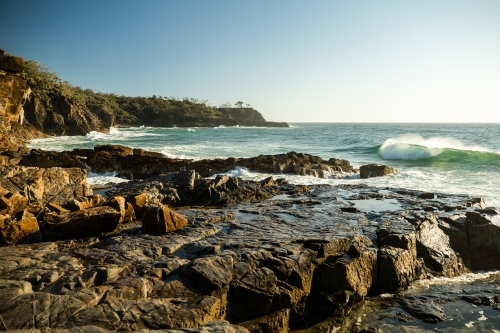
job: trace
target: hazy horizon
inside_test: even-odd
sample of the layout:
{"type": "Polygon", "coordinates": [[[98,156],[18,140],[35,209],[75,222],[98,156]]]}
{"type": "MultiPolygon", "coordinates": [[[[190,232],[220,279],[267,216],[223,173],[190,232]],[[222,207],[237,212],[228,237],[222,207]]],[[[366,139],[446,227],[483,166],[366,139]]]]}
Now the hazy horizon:
{"type": "Polygon", "coordinates": [[[340,123],[461,123],[465,122],[482,123],[500,123],[500,1],[421,1],[417,3],[404,3],[397,1],[371,2],[367,1],[345,2],[317,1],[304,3],[299,1],[247,2],[214,1],[210,2],[134,1],[89,1],[83,2],[19,0],[5,0],[0,5],[3,15],[0,24],[0,47],[9,53],[40,62],[74,85],[107,93],[135,96],[151,96],[190,97],[208,101],[214,105],[244,101],[259,111],[270,121],[340,123]]]}

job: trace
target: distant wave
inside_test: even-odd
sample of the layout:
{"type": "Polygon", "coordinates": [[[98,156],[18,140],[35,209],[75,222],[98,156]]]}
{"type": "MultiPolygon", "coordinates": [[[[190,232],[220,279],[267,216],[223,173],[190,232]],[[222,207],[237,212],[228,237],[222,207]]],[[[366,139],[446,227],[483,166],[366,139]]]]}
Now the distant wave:
{"type": "Polygon", "coordinates": [[[460,141],[452,138],[442,137],[436,137],[425,139],[418,135],[407,135],[401,137],[388,139],[379,147],[379,154],[383,159],[390,160],[418,160],[431,158],[437,156],[446,151],[455,150],[453,151],[473,152],[488,153],[497,154],[485,148],[477,145],[471,146],[465,145],[460,141]]]}

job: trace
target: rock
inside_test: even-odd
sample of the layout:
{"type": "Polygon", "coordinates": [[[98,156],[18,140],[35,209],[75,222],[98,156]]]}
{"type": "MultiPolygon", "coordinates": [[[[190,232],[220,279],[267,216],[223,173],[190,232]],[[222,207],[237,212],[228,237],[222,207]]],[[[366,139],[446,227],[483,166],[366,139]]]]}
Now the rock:
{"type": "Polygon", "coordinates": [[[125,213],[123,223],[131,223],[135,221],[136,219],[136,217],[134,209],[131,203],[130,202],[126,202],[125,207],[125,213]]]}
{"type": "Polygon", "coordinates": [[[471,268],[474,270],[495,270],[500,269],[500,214],[488,214],[476,212],[466,212],[466,219],[465,226],[467,231],[471,268]]]}
{"type": "Polygon", "coordinates": [[[94,151],[105,151],[109,153],[114,156],[122,156],[133,155],[133,148],[128,147],[120,145],[97,145],[94,147],[94,151]]]}
{"type": "Polygon", "coordinates": [[[145,206],[145,207],[142,219],[142,229],[143,233],[153,235],[163,235],[170,232],[180,229],[188,225],[188,220],[183,216],[177,213],[170,209],[166,204],[162,206],[145,206]]]}
{"type": "Polygon", "coordinates": [[[277,286],[277,279],[272,270],[268,268],[257,268],[247,273],[244,277],[239,280],[235,280],[231,283],[230,290],[230,299],[229,303],[230,317],[234,320],[239,321],[251,319],[270,313],[275,297],[279,296],[279,290],[277,286]],[[243,298],[246,302],[240,302],[243,298]]]}
{"type": "Polygon", "coordinates": [[[389,224],[384,228],[380,228],[377,233],[379,244],[379,273],[377,283],[377,290],[380,292],[390,292],[397,289],[406,287],[416,279],[417,256],[416,241],[416,236],[408,222],[399,221],[402,228],[394,228],[389,224]]]}
{"type": "MultiPolygon", "coordinates": [[[[193,170],[202,176],[206,177],[231,170],[237,167],[244,167],[258,172],[269,173],[309,175],[324,178],[343,178],[352,176],[356,170],[345,160],[331,159],[327,161],[315,156],[293,152],[276,155],[261,155],[257,157],[236,159],[235,158],[194,161],[168,158],[157,154],[138,152],[129,155],[130,151],[117,150],[116,146],[102,146],[92,153],[84,152],[88,156],[86,163],[96,172],[118,171],[120,175],[130,179],[142,179],[159,176],[163,174],[177,172],[189,172],[193,170]]],[[[192,181],[188,181],[188,187],[192,187],[192,181]]],[[[77,154],[78,150],[72,153],[77,154]]],[[[178,187],[187,187],[183,185],[178,187]]]]}
{"type": "Polygon", "coordinates": [[[12,207],[12,204],[10,200],[4,197],[0,197],[0,213],[1,215],[8,214],[10,211],[12,207]]]}
{"type": "Polygon", "coordinates": [[[212,257],[200,258],[193,260],[192,264],[182,270],[181,275],[187,277],[187,278],[197,282],[195,288],[201,292],[208,293],[222,288],[227,285],[232,281],[233,275],[234,259],[230,256],[219,257],[219,256],[212,257]]]}
{"type": "Polygon", "coordinates": [[[460,255],[466,267],[470,269],[471,268],[471,260],[469,250],[469,243],[467,230],[465,225],[467,220],[459,215],[450,216],[440,216],[439,224],[439,228],[449,237],[449,243],[451,247],[456,253],[460,255]]]}
{"type": "Polygon", "coordinates": [[[7,214],[9,214],[12,216],[17,214],[25,209],[28,203],[28,198],[25,197],[19,194],[15,193],[15,194],[10,195],[8,200],[10,201],[10,207],[7,211],[7,214]]]}
{"type": "Polygon", "coordinates": [[[284,309],[255,319],[243,322],[237,323],[245,328],[250,332],[268,332],[285,333],[289,332],[289,325],[290,309],[284,309]]]}
{"type": "Polygon", "coordinates": [[[126,215],[126,203],[124,198],[120,196],[117,196],[112,198],[103,204],[103,205],[111,207],[120,213],[120,218],[119,223],[123,223],[126,215]]]}
{"type": "Polygon", "coordinates": [[[411,298],[401,301],[400,303],[405,310],[413,316],[427,323],[431,323],[435,324],[444,321],[446,317],[442,308],[431,300],[426,299],[422,300],[415,298],[411,298]]]}
{"type": "Polygon", "coordinates": [[[272,176],[271,177],[265,178],[265,179],[261,181],[262,186],[275,186],[276,184],[272,176]]]}
{"type": "Polygon", "coordinates": [[[54,94],[51,98],[51,107],[49,108],[35,95],[31,94],[23,106],[24,112],[26,119],[31,124],[37,129],[42,132],[51,135],[84,135],[92,131],[105,132],[109,132],[110,125],[106,123],[95,114],[90,111],[88,107],[76,102],[65,96],[54,94]]]}
{"type": "Polygon", "coordinates": [[[98,236],[104,233],[113,231],[119,223],[121,217],[120,213],[110,207],[103,206],[101,207],[95,207],[80,211],[68,213],[61,215],[56,215],[52,213],[45,216],[45,221],[47,230],[53,233],[61,234],[62,238],[76,238],[98,236]]]}
{"type": "Polygon", "coordinates": [[[26,294],[30,294],[33,293],[32,286],[30,282],[24,281],[4,280],[0,279],[0,300],[1,298],[3,303],[0,307],[1,309],[7,303],[11,302],[19,296],[26,294]]]}
{"type": "Polygon", "coordinates": [[[334,292],[342,290],[346,290],[353,291],[362,297],[367,295],[371,288],[378,274],[377,267],[377,251],[371,250],[364,250],[360,253],[350,255],[346,254],[333,262],[328,260],[318,268],[318,274],[320,274],[316,286],[324,291],[330,291],[334,292]]]}
{"type": "Polygon", "coordinates": [[[417,256],[423,258],[426,266],[428,268],[434,273],[441,276],[452,277],[468,272],[468,270],[462,260],[453,250],[450,245],[449,238],[439,227],[435,215],[429,215],[418,222],[418,226],[416,229],[417,251],[417,256]]]}
{"type": "Polygon", "coordinates": [[[435,195],[434,193],[428,192],[424,192],[420,194],[419,195],[418,197],[422,199],[434,199],[435,195]]]}
{"type": "MultiPolygon", "coordinates": [[[[93,194],[87,183],[86,170],[78,168],[62,168],[56,167],[47,169],[35,167],[11,166],[12,167],[0,168],[0,186],[8,190],[21,201],[25,201],[20,197],[26,197],[30,203],[41,208],[45,206],[49,201],[59,205],[64,205],[74,199],[93,194]]],[[[8,200],[13,200],[11,195],[8,200]]]]}
{"type": "Polygon", "coordinates": [[[67,168],[71,168],[75,167],[78,168],[85,169],[85,166],[79,158],[66,152],[61,152],[38,150],[32,149],[29,154],[23,155],[19,165],[24,166],[46,168],[58,167],[67,168]]]}
{"type": "Polygon", "coordinates": [[[142,218],[144,210],[144,208],[148,202],[148,196],[144,193],[142,193],[137,195],[132,198],[131,204],[134,210],[135,214],[137,218],[142,218]]]}
{"type": "Polygon", "coordinates": [[[79,198],[79,200],[74,199],[68,203],[68,208],[72,211],[84,210],[88,208],[101,206],[105,203],[105,199],[99,194],[95,195],[81,198],[79,198]]]}
{"type": "Polygon", "coordinates": [[[360,178],[363,179],[374,177],[379,177],[395,173],[397,172],[395,169],[384,165],[372,164],[368,164],[370,165],[364,165],[360,167],[360,178]]]}
{"type": "MultiPolygon", "coordinates": [[[[422,215],[422,200],[413,191],[396,189],[379,194],[379,189],[364,185],[316,185],[311,193],[302,187],[276,181],[270,186],[222,175],[213,179],[199,179],[194,172],[175,172],[142,181],[133,181],[118,188],[122,194],[110,190],[107,205],[118,195],[124,198],[125,221],[133,209],[133,197],[144,194],[143,219],[155,222],[155,228],[163,227],[161,236],[148,235],[137,223],[117,225],[122,215],[109,206],[102,206],[102,197],[79,197],[75,207],[84,203],[98,206],[60,215],[42,210],[39,215],[45,242],[3,247],[0,253],[0,296],[7,295],[0,305],[1,329],[63,329],[100,331],[195,330],[203,331],[202,327],[234,327],[223,324],[205,326],[210,322],[225,319],[254,331],[282,332],[302,327],[318,316],[333,316],[332,321],[336,326],[351,311],[361,318],[357,331],[378,329],[367,320],[374,317],[404,325],[393,317],[410,320],[409,315],[401,315],[402,307],[427,321],[438,321],[443,317],[439,307],[445,298],[492,304],[500,300],[493,288],[474,294],[436,284],[440,297],[409,297],[422,292],[421,288],[401,290],[414,280],[436,276],[454,276],[468,271],[461,261],[461,251],[469,250],[468,242],[459,246],[460,239],[470,228],[496,225],[497,210],[472,207],[472,198],[439,194],[432,201],[434,207],[453,207],[448,213],[439,209],[440,219],[432,214],[422,215]],[[216,207],[184,207],[176,211],[190,226],[169,233],[165,217],[172,218],[170,209],[158,202],[171,199],[175,189],[179,204],[192,200],[192,195],[209,188],[211,194],[205,202],[242,201],[275,193],[289,193],[301,197],[289,198],[281,197],[256,203],[227,204],[216,207]],[[345,202],[359,198],[388,200],[400,207],[391,211],[379,211],[346,213],[341,210],[345,202]],[[395,298],[371,297],[383,292],[393,293],[401,305],[384,316],[371,316],[371,309],[380,301],[383,306],[394,303],[395,298]],[[18,281],[21,285],[8,284],[3,295],[2,281],[18,281]]],[[[497,250],[491,244],[480,254],[486,258],[497,250]]],[[[2,215],[2,221],[23,219],[24,211],[12,217],[2,215]]],[[[0,190],[0,194],[9,195],[10,189],[0,190]]],[[[493,273],[488,279],[499,279],[493,273]]]]}
{"type": "Polygon", "coordinates": [[[0,243],[7,245],[22,244],[38,242],[42,240],[39,226],[36,217],[32,214],[24,210],[16,220],[5,216],[0,216],[0,243]]]}
{"type": "MultiPolygon", "coordinates": [[[[0,71],[0,91],[2,92],[0,96],[0,116],[11,122],[23,124],[24,116],[23,105],[25,100],[31,91],[27,84],[26,80],[18,76],[5,73],[0,71]]],[[[5,57],[0,55],[0,63],[4,61],[5,57]]],[[[16,57],[10,57],[10,59],[14,59],[16,57]]]]}
{"type": "Polygon", "coordinates": [[[51,211],[54,212],[59,215],[60,215],[71,212],[68,210],[53,202],[49,202],[46,207],[51,211]]]}

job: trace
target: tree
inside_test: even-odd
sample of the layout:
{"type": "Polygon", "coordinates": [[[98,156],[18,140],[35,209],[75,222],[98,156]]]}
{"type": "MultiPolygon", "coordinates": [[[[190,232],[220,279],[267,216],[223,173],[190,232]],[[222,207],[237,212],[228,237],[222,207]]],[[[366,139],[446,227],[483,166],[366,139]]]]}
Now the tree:
{"type": "Polygon", "coordinates": [[[239,101],[236,103],[234,104],[238,106],[241,108],[242,108],[242,107],[244,103],[245,102],[239,101]]]}
{"type": "Polygon", "coordinates": [[[248,108],[250,108],[250,104],[247,103],[246,106],[248,108]]]}

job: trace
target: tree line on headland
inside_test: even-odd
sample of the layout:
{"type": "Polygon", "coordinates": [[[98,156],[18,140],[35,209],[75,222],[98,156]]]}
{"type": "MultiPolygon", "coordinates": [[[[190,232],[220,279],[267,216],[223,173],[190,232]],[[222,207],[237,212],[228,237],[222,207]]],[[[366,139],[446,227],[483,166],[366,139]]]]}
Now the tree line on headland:
{"type": "MultiPolygon", "coordinates": [[[[35,108],[56,111],[66,108],[60,105],[62,99],[75,109],[87,110],[101,119],[108,126],[138,126],[142,125],[164,127],[218,126],[222,125],[231,126],[258,126],[289,127],[286,123],[267,122],[262,115],[247,104],[245,108],[240,100],[233,105],[226,103],[217,107],[209,104],[207,100],[199,100],[195,98],[179,98],[163,96],[132,97],[109,93],[95,92],[91,89],[83,89],[60,79],[58,75],[35,60],[24,61],[19,75],[26,80],[36,101],[32,101],[31,112],[27,106],[26,118],[29,122],[42,130],[51,122],[37,116],[35,108]]],[[[63,134],[57,132],[49,134],[63,134]]],[[[71,131],[64,134],[72,134],[71,131]]]]}

